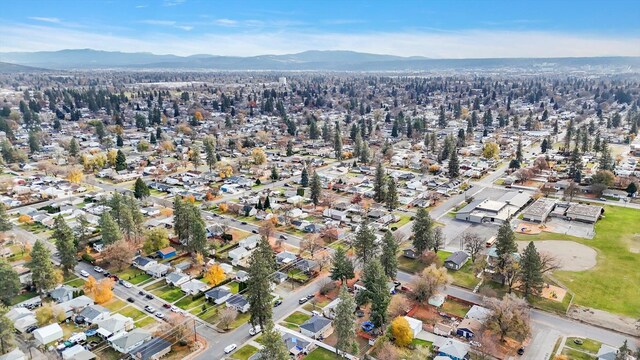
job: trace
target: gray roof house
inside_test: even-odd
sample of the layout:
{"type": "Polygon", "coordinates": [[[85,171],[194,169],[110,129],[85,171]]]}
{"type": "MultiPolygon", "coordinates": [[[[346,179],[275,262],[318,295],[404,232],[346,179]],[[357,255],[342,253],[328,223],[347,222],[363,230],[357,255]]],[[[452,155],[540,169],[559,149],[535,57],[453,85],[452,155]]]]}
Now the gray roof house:
{"type": "Polygon", "coordinates": [[[462,251],[456,251],[444,260],[444,265],[445,267],[452,270],[458,270],[462,268],[468,260],[470,256],[466,252],[462,251]]]}
{"type": "Polygon", "coordinates": [[[321,337],[325,338],[329,336],[333,331],[332,324],[331,320],[325,318],[320,316],[312,316],[312,317],[300,325],[300,330],[302,334],[310,337],[316,339],[321,337]]]}
{"type": "Polygon", "coordinates": [[[93,305],[90,305],[84,308],[79,314],[79,315],[83,316],[88,323],[92,324],[95,322],[100,321],[105,319],[110,316],[110,311],[102,306],[97,304],[93,305]]]}
{"type": "Polygon", "coordinates": [[[230,297],[226,302],[227,307],[231,307],[242,313],[246,313],[249,309],[250,305],[247,299],[243,295],[239,294],[235,294],[230,297]]]}
{"type": "Polygon", "coordinates": [[[319,266],[317,262],[316,261],[307,259],[304,259],[300,261],[294,266],[298,269],[305,272],[308,272],[316,270],[319,266]]]}
{"type": "Polygon", "coordinates": [[[205,299],[212,301],[216,304],[221,304],[226,301],[233,295],[228,287],[224,286],[220,286],[209,290],[205,293],[205,299]]]}
{"type": "Polygon", "coordinates": [[[190,276],[186,274],[179,272],[174,272],[167,274],[165,278],[166,283],[175,286],[180,286],[190,280],[190,276]]]}
{"type": "Polygon", "coordinates": [[[151,333],[144,329],[136,328],[129,332],[115,338],[109,341],[113,349],[121,353],[128,354],[134,349],[142,345],[147,340],[151,339],[151,333]]]}
{"type": "Polygon", "coordinates": [[[604,344],[602,344],[597,354],[597,360],[615,360],[618,352],[618,349],[615,348],[611,346],[604,344]]]}
{"type": "Polygon", "coordinates": [[[208,286],[207,284],[201,281],[196,279],[193,279],[186,282],[180,286],[181,290],[185,293],[189,295],[194,295],[199,293],[205,290],[208,286]]]}
{"type": "Polygon", "coordinates": [[[288,333],[285,333],[282,337],[283,341],[284,341],[287,348],[292,355],[297,356],[301,353],[308,354],[313,348],[313,344],[307,341],[303,340],[296,336],[288,333]]]}
{"type": "Polygon", "coordinates": [[[73,299],[73,293],[77,291],[78,291],[78,289],[67,285],[63,285],[53,290],[49,293],[49,296],[55,301],[59,303],[67,301],[73,299]]]}
{"type": "Polygon", "coordinates": [[[130,355],[134,360],[155,360],[160,358],[170,352],[172,344],[168,341],[164,339],[160,338],[153,338],[135,349],[131,350],[130,355]]]}

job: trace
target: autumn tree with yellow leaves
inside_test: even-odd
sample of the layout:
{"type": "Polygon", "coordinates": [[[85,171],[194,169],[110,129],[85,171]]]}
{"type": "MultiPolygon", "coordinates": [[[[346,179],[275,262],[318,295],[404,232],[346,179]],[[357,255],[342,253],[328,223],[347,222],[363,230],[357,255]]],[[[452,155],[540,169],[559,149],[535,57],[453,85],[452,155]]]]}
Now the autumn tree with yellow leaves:
{"type": "Polygon", "coordinates": [[[81,182],[84,176],[82,170],[77,168],[72,168],[67,174],[66,179],[72,183],[76,183],[76,184],[81,182]]]}
{"type": "Polygon", "coordinates": [[[395,340],[395,344],[400,347],[404,347],[408,345],[412,342],[413,338],[413,332],[408,322],[404,316],[398,316],[392,321],[391,326],[391,332],[395,340]]]}
{"type": "Polygon", "coordinates": [[[210,286],[215,286],[219,284],[223,281],[224,281],[226,277],[224,271],[219,264],[213,264],[206,272],[204,276],[210,286]]]}
{"type": "Polygon", "coordinates": [[[262,165],[266,163],[267,159],[266,154],[262,148],[257,147],[252,150],[251,154],[254,164],[258,165],[262,165]]]}

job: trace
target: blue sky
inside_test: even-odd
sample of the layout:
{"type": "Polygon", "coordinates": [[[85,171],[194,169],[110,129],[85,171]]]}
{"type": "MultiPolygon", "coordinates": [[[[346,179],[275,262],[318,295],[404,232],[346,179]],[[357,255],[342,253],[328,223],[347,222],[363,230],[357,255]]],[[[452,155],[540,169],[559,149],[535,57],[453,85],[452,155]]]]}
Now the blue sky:
{"type": "Polygon", "coordinates": [[[544,1],[422,1],[400,0],[391,1],[305,0],[292,1],[136,0],[123,1],[109,0],[23,0],[4,2],[0,16],[0,51],[30,51],[81,48],[126,51],[146,51],[161,54],[171,53],[180,55],[207,54],[248,56],[266,54],[281,54],[312,50],[348,50],[408,56],[416,55],[440,58],[640,55],[640,1],[572,1],[566,0],[544,1]]]}

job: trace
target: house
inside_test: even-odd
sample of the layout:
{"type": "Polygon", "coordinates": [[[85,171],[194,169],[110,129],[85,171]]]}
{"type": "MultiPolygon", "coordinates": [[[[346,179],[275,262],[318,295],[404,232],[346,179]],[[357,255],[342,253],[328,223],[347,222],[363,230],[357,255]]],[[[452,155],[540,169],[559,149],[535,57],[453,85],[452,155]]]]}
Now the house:
{"type": "Polygon", "coordinates": [[[470,256],[466,252],[462,251],[456,251],[445,259],[444,264],[445,267],[452,270],[458,270],[462,268],[468,260],[470,256]]]}
{"type": "Polygon", "coordinates": [[[249,250],[254,249],[258,244],[261,239],[261,235],[253,235],[239,241],[239,246],[245,248],[249,250]]]}
{"type": "Polygon", "coordinates": [[[208,285],[201,281],[196,279],[191,279],[180,286],[180,288],[185,294],[190,295],[195,295],[203,291],[207,288],[208,288],[208,285]]]}
{"type": "Polygon", "coordinates": [[[297,259],[297,255],[291,252],[284,250],[276,255],[276,260],[277,264],[282,265],[292,263],[297,259]]]}
{"type": "Polygon", "coordinates": [[[177,287],[180,286],[190,280],[190,276],[181,272],[173,272],[168,274],[167,274],[165,278],[166,283],[177,287]]]}
{"type": "Polygon", "coordinates": [[[491,310],[481,306],[477,305],[473,305],[468,311],[465,315],[465,319],[473,319],[479,321],[480,323],[484,323],[491,315],[491,310]]]}
{"type": "Polygon", "coordinates": [[[468,221],[474,223],[501,223],[510,217],[510,213],[506,204],[507,203],[484,198],[486,199],[478,199],[471,202],[456,213],[456,219],[459,220],[468,221]]]}
{"type": "Polygon", "coordinates": [[[0,356],[0,360],[26,360],[27,358],[25,354],[17,347],[11,351],[5,354],[1,355],[0,356]]]}
{"type": "Polygon", "coordinates": [[[97,333],[101,338],[107,339],[124,333],[129,330],[133,329],[134,325],[133,319],[118,313],[114,313],[109,317],[103,320],[96,322],[97,327],[98,326],[97,333]]]}
{"type": "Polygon", "coordinates": [[[98,358],[95,354],[87,350],[80,344],[77,344],[73,346],[62,351],[61,354],[63,360],[90,360],[98,358]]]}
{"type": "Polygon", "coordinates": [[[173,257],[176,256],[176,249],[172,247],[168,247],[161,249],[156,252],[157,256],[162,259],[168,259],[173,257]]]}
{"type": "Polygon", "coordinates": [[[95,305],[90,305],[85,308],[78,314],[83,317],[87,323],[92,324],[96,322],[104,320],[110,316],[110,311],[102,306],[97,304],[93,304],[95,305]]]}
{"type": "Polygon", "coordinates": [[[335,220],[343,222],[347,221],[347,214],[344,212],[337,210],[328,208],[323,211],[323,216],[335,220]]]}
{"type": "Polygon", "coordinates": [[[144,329],[136,328],[129,332],[117,337],[110,339],[109,342],[112,348],[117,351],[121,353],[128,354],[134,349],[142,345],[147,340],[151,339],[151,333],[144,329]]]}
{"type": "Polygon", "coordinates": [[[482,327],[482,323],[475,319],[464,318],[457,327],[456,331],[456,335],[469,339],[473,338],[474,335],[480,331],[482,327]]]}
{"type": "Polygon", "coordinates": [[[131,350],[130,355],[133,360],[157,360],[171,351],[172,344],[168,341],[164,339],[156,337],[144,343],[135,349],[131,350]]]}
{"type": "Polygon", "coordinates": [[[36,341],[41,345],[46,345],[63,338],[63,330],[59,324],[55,323],[37,329],[33,331],[33,335],[36,341]]]}
{"type": "Polygon", "coordinates": [[[288,279],[288,275],[285,273],[278,271],[273,274],[273,282],[276,284],[280,284],[287,280],[288,279]]]}
{"type": "Polygon", "coordinates": [[[250,305],[248,301],[243,295],[239,294],[233,294],[226,302],[226,306],[229,307],[233,308],[237,311],[241,313],[246,313],[249,309],[250,305]]]}
{"type": "Polygon", "coordinates": [[[282,338],[285,343],[286,347],[292,355],[297,356],[300,354],[307,354],[313,350],[314,345],[307,341],[301,339],[289,333],[284,333],[282,338]]]}
{"type": "Polygon", "coordinates": [[[603,191],[602,195],[605,197],[610,197],[618,199],[622,199],[627,198],[629,194],[626,191],[613,189],[607,189],[603,191]]]}
{"type": "Polygon", "coordinates": [[[37,320],[34,313],[34,315],[28,315],[20,318],[14,321],[14,328],[21,333],[25,333],[26,329],[32,326],[37,325],[37,320]]]}
{"type": "Polygon", "coordinates": [[[67,319],[71,317],[74,314],[79,312],[86,307],[94,304],[94,300],[84,295],[82,295],[67,301],[59,304],[59,306],[65,313],[67,319]]]}
{"type": "Polygon", "coordinates": [[[428,300],[428,304],[438,308],[442,306],[446,300],[446,296],[444,294],[439,293],[432,295],[428,300]]]}
{"type": "Polygon", "coordinates": [[[150,264],[146,266],[146,268],[145,272],[150,275],[156,278],[159,278],[167,274],[170,269],[170,266],[162,263],[153,263],[155,264],[150,264]]]}
{"type": "Polygon", "coordinates": [[[307,259],[302,259],[302,260],[296,263],[295,266],[298,269],[306,273],[312,272],[317,270],[319,269],[319,265],[316,261],[307,259]]]}
{"type": "Polygon", "coordinates": [[[619,350],[611,346],[604,344],[602,344],[599,349],[597,355],[597,360],[616,360],[618,351],[619,350]]]}
{"type": "Polygon", "coordinates": [[[423,331],[423,323],[422,321],[408,316],[404,316],[404,317],[407,321],[413,333],[413,337],[416,338],[418,334],[422,331],[423,331]]]}
{"type": "Polygon", "coordinates": [[[225,302],[233,295],[228,287],[224,286],[220,286],[209,290],[205,292],[205,296],[206,300],[211,301],[218,305],[225,302]]]}
{"type": "Polygon", "coordinates": [[[452,360],[467,360],[469,357],[469,345],[454,339],[439,337],[433,343],[436,355],[447,357],[452,360]]]}
{"type": "MultiPolygon", "coordinates": [[[[448,323],[439,322],[434,325],[433,333],[437,335],[448,337],[453,331],[453,327],[452,325],[448,323]]],[[[449,358],[444,357],[447,359],[449,358]]]]}
{"type": "Polygon", "coordinates": [[[236,273],[235,280],[239,282],[245,282],[249,279],[249,275],[246,271],[242,270],[238,270],[236,273]]]}
{"type": "Polygon", "coordinates": [[[403,256],[410,259],[417,259],[419,256],[418,252],[413,248],[407,248],[409,249],[404,249],[402,253],[403,256]]]}
{"type": "Polygon", "coordinates": [[[48,296],[58,303],[61,303],[73,299],[73,295],[78,291],[78,289],[67,285],[63,285],[55,289],[50,292],[48,296]]]}
{"type": "Polygon", "coordinates": [[[133,266],[144,271],[146,271],[148,268],[157,263],[157,261],[152,259],[148,257],[138,256],[136,256],[133,260],[133,266]]]}
{"type": "Polygon", "coordinates": [[[306,336],[310,337],[314,339],[325,338],[329,336],[333,331],[332,325],[332,321],[326,318],[319,316],[312,316],[312,317],[299,326],[302,334],[306,336]]]}

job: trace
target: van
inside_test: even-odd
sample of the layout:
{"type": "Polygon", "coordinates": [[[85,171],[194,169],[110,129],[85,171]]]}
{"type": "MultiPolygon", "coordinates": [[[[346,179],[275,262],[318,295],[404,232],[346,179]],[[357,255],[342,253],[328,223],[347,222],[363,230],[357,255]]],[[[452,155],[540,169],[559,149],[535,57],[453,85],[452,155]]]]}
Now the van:
{"type": "Polygon", "coordinates": [[[497,236],[494,236],[492,237],[486,241],[486,244],[485,244],[487,248],[488,248],[492,247],[494,243],[495,243],[497,238],[495,237],[497,236]]]}

